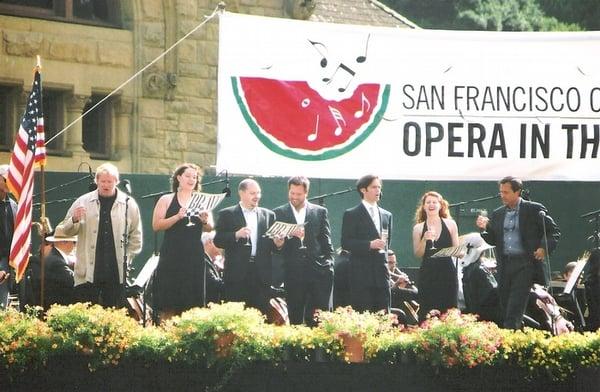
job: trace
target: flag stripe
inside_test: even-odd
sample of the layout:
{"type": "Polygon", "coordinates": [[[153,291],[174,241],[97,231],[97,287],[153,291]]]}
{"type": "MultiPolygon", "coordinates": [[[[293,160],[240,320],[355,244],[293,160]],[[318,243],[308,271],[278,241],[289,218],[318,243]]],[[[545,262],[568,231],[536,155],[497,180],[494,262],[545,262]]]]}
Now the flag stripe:
{"type": "Polygon", "coordinates": [[[10,253],[10,264],[16,269],[16,282],[20,281],[28,265],[31,243],[32,204],[34,185],[34,166],[45,164],[46,152],[44,145],[44,126],[42,104],[41,74],[36,70],[32,88],[22,120],[17,134],[13,151],[11,157],[7,184],[12,193],[16,198],[18,203],[13,236],[10,253]]]}

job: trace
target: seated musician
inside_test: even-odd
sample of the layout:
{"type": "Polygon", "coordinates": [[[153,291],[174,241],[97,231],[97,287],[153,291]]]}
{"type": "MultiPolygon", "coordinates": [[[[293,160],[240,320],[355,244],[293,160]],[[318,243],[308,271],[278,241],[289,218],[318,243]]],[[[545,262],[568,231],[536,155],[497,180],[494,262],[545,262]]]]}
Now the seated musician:
{"type": "Polygon", "coordinates": [[[30,256],[28,264],[22,279],[18,284],[20,309],[21,311],[25,311],[26,306],[40,306],[40,255],[45,258],[53,248],[53,244],[45,239],[53,233],[47,233],[44,237],[37,250],[30,256]]]}
{"type": "Polygon", "coordinates": [[[68,236],[58,227],[54,234],[46,238],[46,241],[52,244],[52,247],[48,254],[43,260],[44,270],[45,290],[44,308],[47,309],[53,304],[71,304],[74,300],[74,282],[73,273],[69,261],[72,257],[77,241],[77,237],[73,236],[68,236]]]}
{"type": "Polygon", "coordinates": [[[413,325],[418,323],[418,319],[416,312],[418,309],[418,305],[416,302],[418,294],[418,290],[407,274],[401,271],[397,267],[397,259],[394,251],[390,249],[387,252],[387,265],[390,276],[391,302],[392,312],[397,315],[400,323],[413,325]]]}
{"type": "Polygon", "coordinates": [[[554,335],[558,335],[569,332],[574,330],[574,325],[564,317],[564,309],[557,305],[555,300],[544,287],[538,284],[535,284],[531,290],[528,304],[526,314],[540,324],[540,328],[550,330],[554,335]]]}
{"type": "Polygon", "coordinates": [[[576,261],[572,261],[568,263],[567,263],[564,268],[562,274],[562,278],[564,281],[568,281],[571,276],[571,275],[577,264],[577,262],[576,261]]]}
{"type": "MultiPolygon", "coordinates": [[[[397,267],[397,261],[395,252],[389,248],[387,256],[387,264],[390,275],[390,287],[392,291],[401,294],[400,300],[405,301],[416,300],[418,292],[418,290],[407,274],[401,271],[397,267]]],[[[394,298],[392,296],[392,302],[394,302],[394,298]]]]}
{"type": "Polygon", "coordinates": [[[212,302],[216,303],[220,301],[223,287],[222,272],[224,268],[224,258],[222,254],[222,250],[216,247],[213,241],[215,234],[214,230],[210,232],[204,232],[201,237],[205,252],[206,272],[206,303],[212,302]]]}
{"type": "MultiPolygon", "coordinates": [[[[463,269],[463,286],[466,308],[466,312],[479,315],[479,320],[492,321],[499,325],[502,325],[497,282],[495,276],[495,260],[483,256],[484,252],[493,247],[484,242],[479,235],[467,235],[465,242],[467,246],[467,252],[461,260],[461,265],[463,269]]],[[[526,326],[550,330],[555,334],[559,334],[574,330],[571,322],[565,319],[561,310],[557,305],[554,299],[542,286],[535,284],[531,290],[524,322],[526,326]]]]}
{"type": "Polygon", "coordinates": [[[479,315],[480,320],[494,322],[501,326],[501,313],[499,303],[498,288],[498,284],[495,277],[495,260],[484,255],[486,251],[493,248],[484,241],[478,233],[466,235],[465,243],[467,244],[467,250],[464,256],[460,261],[463,270],[462,281],[465,304],[465,312],[479,315]]]}
{"type": "Polygon", "coordinates": [[[567,310],[565,315],[568,320],[572,322],[577,330],[583,330],[585,321],[583,317],[585,313],[586,303],[586,299],[584,291],[580,283],[576,282],[574,289],[573,288],[575,296],[571,294],[563,292],[565,286],[572,276],[573,272],[577,265],[577,261],[572,261],[566,264],[559,278],[553,281],[555,289],[554,293],[556,301],[559,306],[567,310]]]}

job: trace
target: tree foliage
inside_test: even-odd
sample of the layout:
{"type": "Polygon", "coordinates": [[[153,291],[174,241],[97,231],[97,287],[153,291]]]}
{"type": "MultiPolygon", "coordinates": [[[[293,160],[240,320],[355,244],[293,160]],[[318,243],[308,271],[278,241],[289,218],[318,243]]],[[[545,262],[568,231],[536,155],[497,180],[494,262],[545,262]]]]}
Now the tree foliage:
{"type": "Polygon", "coordinates": [[[600,0],[537,0],[541,8],[545,11],[547,15],[556,17],[565,22],[570,23],[576,23],[583,27],[586,30],[600,30],[600,0]]]}
{"type": "MultiPolygon", "coordinates": [[[[569,5],[570,13],[570,18],[564,22],[551,15],[560,15],[562,11],[559,3],[568,3],[572,0],[384,0],[387,4],[422,27],[429,28],[479,30],[504,31],[552,31],[581,30],[580,26],[574,22],[579,20],[576,15],[578,11],[569,5]]],[[[580,3],[595,3],[599,0],[576,0],[580,3]]]]}

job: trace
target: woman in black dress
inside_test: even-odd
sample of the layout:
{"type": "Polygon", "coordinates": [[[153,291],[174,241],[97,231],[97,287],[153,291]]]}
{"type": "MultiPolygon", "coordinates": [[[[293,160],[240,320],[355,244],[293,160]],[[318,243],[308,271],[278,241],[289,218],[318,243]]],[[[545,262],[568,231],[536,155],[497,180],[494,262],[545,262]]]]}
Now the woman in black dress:
{"type": "Polygon", "coordinates": [[[158,312],[160,320],[164,321],[184,311],[194,307],[203,305],[203,292],[204,250],[201,240],[202,231],[212,231],[212,225],[208,223],[209,217],[208,212],[202,212],[189,218],[186,214],[186,208],[194,192],[198,191],[201,172],[197,165],[185,163],[176,168],[171,180],[173,193],[162,196],[157,203],[153,215],[153,231],[165,231],[155,278],[153,294],[154,310],[158,312]]]}
{"type": "Polygon", "coordinates": [[[423,194],[415,214],[415,225],[413,229],[413,244],[414,254],[423,260],[420,268],[418,285],[419,289],[419,317],[422,322],[431,310],[436,309],[443,313],[449,309],[457,307],[458,283],[456,267],[451,257],[434,258],[430,257],[440,249],[459,245],[458,234],[458,229],[455,221],[451,218],[447,203],[439,193],[430,191],[423,194]]]}

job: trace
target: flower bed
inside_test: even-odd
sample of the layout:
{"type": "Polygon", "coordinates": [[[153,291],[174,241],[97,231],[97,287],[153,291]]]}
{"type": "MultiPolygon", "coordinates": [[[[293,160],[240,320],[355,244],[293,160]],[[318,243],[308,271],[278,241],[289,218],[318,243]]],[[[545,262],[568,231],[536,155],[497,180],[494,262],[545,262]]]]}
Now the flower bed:
{"type": "MultiPolygon", "coordinates": [[[[122,310],[112,310],[86,304],[53,307],[42,322],[35,312],[24,314],[9,310],[0,312],[0,374],[15,382],[35,374],[54,374],[63,366],[74,366],[88,373],[87,381],[124,367],[146,379],[156,377],[157,369],[170,368],[169,375],[189,368],[208,385],[217,386],[226,384],[234,372],[263,363],[276,369],[288,369],[291,363],[309,365],[319,359],[343,365],[351,359],[344,350],[344,337],[358,336],[363,345],[365,366],[418,366],[419,370],[442,378],[455,375],[472,377],[487,374],[499,374],[500,369],[509,369],[507,374],[522,374],[528,381],[543,379],[556,383],[572,383],[577,372],[596,374],[600,364],[600,333],[571,333],[554,337],[544,332],[535,330],[513,331],[503,330],[490,323],[478,322],[472,317],[453,310],[437,318],[428,319],[419,329],[394,326],[394,319],[387,315],[354,312],[351,308],[341,308],[333,312],[323,312],[319,314],[320,325],[313,329],[302,326],[275,326],[265,323],[264,318],[254,309],[244,309],[240,303],[225,303],[202,309],[193,309],[159,327],[142,328],[122,310]]],[[[161,382],[157,377],[154,386],[161,382]]]]}

